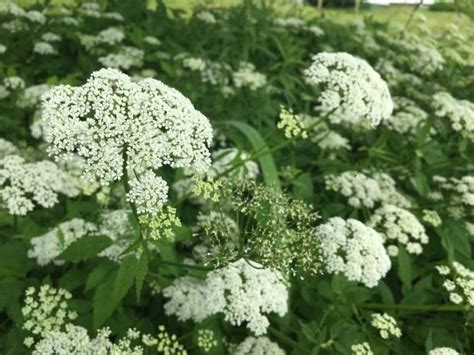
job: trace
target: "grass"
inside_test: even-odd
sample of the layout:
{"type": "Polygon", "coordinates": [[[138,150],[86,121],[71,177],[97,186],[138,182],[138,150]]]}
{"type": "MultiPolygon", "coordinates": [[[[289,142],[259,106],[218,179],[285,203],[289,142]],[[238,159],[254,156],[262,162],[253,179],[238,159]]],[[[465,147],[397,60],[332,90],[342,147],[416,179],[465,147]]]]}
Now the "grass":
{"type": "MultiPolygon", "coordinates": [[[[336,22],[345,23],[352,21],[357,16],[369,16],[379,21],[395,24],[405,24],[413,10],[413,6],[392,6],[390,7],[374,7],[362,10],[357,14],[351,10],[331,9],[323,10],[323,14],[336,22]]],[[[449,23],[456,24],[461,30],[470,31],[474,31],[474,20],[464,15],[453,12],[435,12],[425,8],[417,10],[427,18],[427,26],[435,33],[443,31],[449,23]]],[[[197,6],[203,5],[207,5],[211,7],[225,7],[237,4],[243,0],[164,0],[167,6],[190,11],[197,6]]],[[[309,18],[317,17],[323,15],[315,7],[309,5],[296,8],[284,4],[280,5],[282,13],[298,13],[303,16],[309,18]]],[[[37,0],[12,0],[23,6],[34,4],[37,0]]],[[[53,3],[71,4],[76,0],[52,0],[53,3]]],[[[155,0],[148,0],[152,5],[155,0]]],[[[122,0],[125,1],[135,1],[133,0],[122,0]]]]}

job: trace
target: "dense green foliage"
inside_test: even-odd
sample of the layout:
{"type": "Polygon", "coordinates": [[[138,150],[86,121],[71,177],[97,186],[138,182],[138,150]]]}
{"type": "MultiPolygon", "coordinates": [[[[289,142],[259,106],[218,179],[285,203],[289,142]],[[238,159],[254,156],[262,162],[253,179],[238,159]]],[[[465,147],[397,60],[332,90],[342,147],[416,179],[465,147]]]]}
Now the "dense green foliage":
{"type": "MultiPolygon", "coordinates": [[[[411,204],[407,209],[425,226],[429,241],[418,256],[401,248],[387,276],[374,288],[367,288],[340,275],[287,274],[289,289],[289,312],[284,316],[271,315],[268,336],[289,354],[350,354],[352,345],[368,341],[374,354],[423,354],[442,345],[470,355],[474,350],[474,308],[466,303],[453,305],[435,266],[459,262],[472,271],[473,217],[473,202],[459,203],[457,190],[442,189],[434,177],[459,178],[474,175],[474,116],[463,116],[467,123],[460,129],[453,128],[449,115],[439,115],[436,93],[448,92],[458,100],[474,101],[474,33],[460,33],[454,26],[439,34],[430,34],[416,14],[407,26],[393,27],[370,18],[342,26],[322,17],[296,26],[278,24],[275,19],[283,15],[265,2],[256,6],[249,0],[238,6],[221,9],[195,9],[190,18],[180,11],[167,8],[160,0],[156,10],[148,10],[146,1],[100,1],[102,12],[118,12],[125,20],[84,15],[79,5],[69,9],[78,23],[75,27],[53,20],[65,15],[52,5],[35,5],[31,9],[47,12],[45,24],[24,20],[7,13],[0,13],[0,24],[15,23],[21,29],[15,32],[0,27],[0,43],[7,49],[0,57],[0,79],[19,75],[28,86],[43,84],[81,86],[91,73],[103,67],[98,58],[130,45],[143,51],[144,58],[123,71],[132,77],[152,76],[183,93],[209,119],[213,127],[217,151],[220,145],[237,148],[258,164],[257,188],[226,187],[222,194],[232,202],[239,230],[249,230],[246,241],[253,244],[249,257],[261,257],[257,249],[269,246],[249,241],[262,230],[269,234],[289,230],[297,235],[313,226],[311,217],[303,227],[293,227],[291,209],[311,207],[320,217],[314,224],[322,224],[332,217],[353,218],[368,224],[375,211],[369,207],[353,208],[342,194],[326,187],[327,177],[349,171],[384,172],[394,180],[398,192],[411,204]],[[303,72],[311,63],[311,56],[321,52],[346,52],[366,60],[388,83],[392,97],[404,97],[427,116],[403,132],[384,122],[372,130],[335,123],[313,110],[321,91],[304,80],[303,72]],[[276,128],[282,105],[301,115],[319,116],[329,128],[346,138],[350,148],[328,149],[318,144],[317,131],[308,130],[309,138],[288,138],[276,128]],[[267,78],[264,87],[256,88],[232,86],[232,77],[243,62],[249,62],[267,78]],[[370,323],[373,312],[387,312],[397,320],[403,336],[384,340],[370,323]],[[119,27],[125,35],[123,42],[88,50],[81,39],[111,27],[119,27]],[[183,65],[185,58],[200,58],[206,62],[225,64],[222,83],[203,79],[202,72],[183,65]],[[53,43],[56,54],[44,55],[33,52],[34,44],[48,31],[60,35],[62,40],[53,43]],[[423,219],[424,210],[436,211],[443,223],[433,227],[423,219]],[[253,210],[242,212],[244,202],[267,201],[253,210]],[[209,10],[217,21],[209,24],[197,15],[209,10]],[[145,36],[154,36],[161,42],[158,46],[145,42],[145,36]],[[258,189],[274,191],[279,197],[273,200],[258,189]],[[277,214],[271,207],[274,200],[285,214],[277,214]],[[271,221],[289,219],[277,228],[270,225],[271,221]],[[442,199],[433,199],[434,193],[443,192],[442,199]],[[307,29],[317,25],[319,33],[307,29]],[[281,188],[288,200],[278,195],[281,188]]],[[[159,325],[165,325],[193,355],[204,353],[197,345],[197,330],[212,329],[219,343],[209,353],[224,354],[229,343],[239,343],[250,333],[245,326],[234,327],[217,315],[198,323],[181,321],[163,311],[167,300],[160,291],[180,276],[189,275],[203,279],[212,268],[235,259],[218,227],[200,234],[196,232],[198,216],[208,209],[221,211],[228,207],[215,202],[203,204],[170,188],[170,201],[183,225],[173,227],[171,239],[142,241],[137,219],[130,218],[129,246],[118,263],[97,255],[113,243],[106,235],[80,237],[61,252],[62,265],[39,266],[28,254],[31,239],[44,234],[63,222],[76,218],[99,224],[102,212],[128,208],[120,181],[91,193],[70,198],[62,196],[52,208],[37,207],[25,216],[13,216],[3,205],[0,211],[0,353],[17,355],[31,352],[23,343],[27,335],[21,310],[26,288],[48,284],[71,291],[70,308],[79,313],[75,323],[88,329],[91,336],[102,326],[110,326],[113,336],[123,336],[131,326],[145,333],[155,334],[159,325]],[[199,238],[222,238],[212,246],[222,253],[191,267],[185,264],[199,238]]],[[[0,137],[15,144],[27,161],[49,160],[46,142],[31,135],[30,126],[40,118],[40,104],[21,105],[25,90],[12,91],[0,101],[0,137]]],[[[186,176],[185,170],[165,168],[159,171],[170,185],[186,176]]],[[[234,158],[224,176],[247,163],[234,158]]],[[[282,254],[264,265],[282,265],[282,254]]],[[[287,16],[298,16],[300,10],[296,6],[287,16]]],[[[394,110],[393,120],[403,108],[403,103],[394,110]]],[[[466,109],[461,115],[474,114],[466,109]]]]}

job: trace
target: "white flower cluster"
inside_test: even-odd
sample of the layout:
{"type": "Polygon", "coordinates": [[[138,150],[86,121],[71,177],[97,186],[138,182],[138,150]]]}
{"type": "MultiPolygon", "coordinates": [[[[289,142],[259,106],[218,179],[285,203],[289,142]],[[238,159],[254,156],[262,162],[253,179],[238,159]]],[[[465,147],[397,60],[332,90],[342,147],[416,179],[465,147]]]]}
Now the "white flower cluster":
{"type": "Polygon", "coordinates": [[[288,17],[284,18],[276,18],[274,21],[275,24],[279,26],[291,28],[301,28],[305,26],[306,24],[305,20],[301,18],[295,17],[288,17]]]}
{"type": "Polygon", "coordinates": [[[321,110],[328,113],[332,111],[342,123],[358,126],[364,125],[368,122],[375,127],[381,120],[388,119],[392,112],[393,104],[387,84],[373,68],[365,61],[346,53],[320,53],[312,57],[313,63],[304,72],[305,79],[309,84],[319,86],[323,88],[319,101],[321,110]]]}
{"type": "Polygon", "coordinates": [[[74,325],[69,323],[65,325],[63,331],[58,330],[47,333],[34,347],[32,355],[57,354],[68,354],[72,355],[93,354],[116,354],[139,355],[144,355],[144,348],[140,345],[133,346],[132,341],[137,340],[137,332],[133,330],[129,330],[126,336],[120,339],[117,343],[113,343],[109,338],[111,334],[110,329],[104,328],[98,329],[96,338],[90,338],[86,328],[74,325]]]}
{"type": "Polygon", "coordinates": [[[238,88],[248,87],[252,92],[263,87],[267,84],[267,79],[265,75],[261,73],[257,72],[255,67],[252,63],[244,62],[239,63],[239,69],[233,73],[233,79],[234,85],[238,88]]]}
{"type": "Polygon", "coordinates": [[[367,342],[362,342],[364,343],[355,344],[351,346],[352,354],[353,355],[374,355],[373,351],[372,351],[369,343],[367,342]]]}
{"type": "Polygon", "coordinates": [[[395,319],[386,313],[380,314],[381,313],[372,314],[372,318],[371,325],[378,330],[380,335],[382,339],[388,339],[390,335],[400,339],[402,334],[401,330],[397,325],[397,323],[395,319]]]}
{"type": "Polygon", "coordinates": [[[153,36],[145,36],[143,39],[144,42],[152,46],[159,46],[161,45],[161,41],[157,38],[153,36]]]}
{"type": "Polygon", "coordinates": [[[163,206],[167,200],[168,186],[165,180],[155,174],[152,170],[147,171],[138,178],[130,181],[130,190],[127,194],[127,200],[135,205],[139,214],[143,214],[147,213],[152,214],[157,213],[163,206]]]}
{"type": "Polygon", "coordinates": [[[187,68],[193,71],[199,71],[202,83],[209,83],[210,85],[219,87],[222,93],[226,96],[232,95],[234,93],[234,89],[230,85],[230,73],[232,72],[232,68],[227,63],[215,62],[210,60],[197,57],[191,57],[186,54],[180,54],[175,58],[182,59],[183,67],[187,68]]]}
{"type": "Polygon", "coordinates": [[[383,121],[384,124],[390,129],[401,134],[410,134],[411,136],[415,136],[420,125],[427,121],[428,114],[417,106],[412,100],[402,97],[394,97],[394,113],[391,118],[383,121]]]}
{"type": "Polygon", "coordinates": [[[127,46],[123,46],[115,53],[111,53],[105,56],[99,57],[98,60],[104,67],[120,69],[124,69],[126,70],[134,66],[138,67],[142,66],[144,57],[144,51],[134,47],[127,46]]]}
{"type": "Polygon", "coordinates": [[[211,12],[207,11],[200,11],[200,12],[196,14],[196,18],[206,23],[211,24],[215,24],[217,21],[215,17],[211,12]]]}
{"type": "Polygon", "coordinates": [[[26,163],[22,157],[15,155],[9,155],[0,160],[0,199],[4,205],[8,208],[10,214],[20,215],[24,215],[33,210],[36,204],[46,208],[54,206],[58,201],[58,194],[61,193],[70,196],[74,196],[75,191],[72,191],[68,185],[67,175],[57,167],[57,165],[49,161],[43,161],[31,163],[26,163]]]}
{"type": "Polygon", "coordinates": [[[82,237],[96,232],[96,226],[93,224],[78,218],[73,219],[62,223],[44,235],[32,238],[30,242],[32,247],[28,252],[28,258],[35,258],[38,265],[43,266],[52,262],[56,265],[61,265],[65,263],[57,257],[73,242],[82,237]]]}
{"type": "Polygon", "coordinates": [[[50,43],[42,41],[43,42],[36,42],[33,47],[33,52],[42,55],[54,55],[58,53],[57,51],[50,43]]]}
{"type": "Polygon", "coordinates": [[[25,16],[26,12],[23,8],[11,1],[2,1],[0,4],[0,14],[9,14],[13,16],[18,17],[25,16]]]}
{"type": "Polygon", "coordinates": [[[49,32],[45,33],[41,36],[42,41],[47,42],[57,42],[61,41],[62,37],[59,35],[55,33],[49,32]]]}
{"type": "Polygon", "coordinates": [[[40,101],[43,94],[49,90],[49,85],[45,84],[40,84],[38,85],[30,86],[25,89],[22,94],[17,103],[20,107],[25,108],[34,108],[40,101]]]}
{"type": "Polygon", "coordinates": [[[269,270],[254,262],[250,262],[240,259],[224,268],[209,272],[204,281],[186,276],[175,280],[172,285],[163,290],[163,295],[170,299],[164,306],[167,315],[176,315],[181,322],[191,319],[195,322],[199,322],[212,315],[223,313],[225,320],[236,326],[246,323],[247,327],[256,335],[264,334],[269,323],[264,313],[276,312],[281,317],[288,311],[288,292],[286,286],[282,281],[282,276],[276,271],[269,270]]]}
{"type": "Polygon", "coordinates": [[[17,147],[12,143],[2,138],[0,138],[0,159],[2,159],[7,156],[11,155],[15,155],[19,153],[19,151],[17,147]]]}
{"type": "Polygon", "coordinates": [[[208,329],[199,329],[197,332],[197,345],[202,351],[206,353],[217,346],[218,344],[215,333],[212,330],[208,329]]]}
{"type": "Polygon", "coordinates": [[[442,224],[442,220],[438,213],[436,211],[432,210],[425,210],[427,209],[423,210],[423,215],[422,219],[427,223],[433,226],[433,227],[437,227],[441,225],[442,224]]]}
{"type": "Polygon", "coordinates": [[[289,139],[298,137],[299,136],[304,139],[308,137],[308,134],[306,130],[303,118],[296,114],[295,115],[290,107],[289,109],[283,106],[280,106],[279,122],[277,124],[277,128],[284,130],[285,137],[289,139]]]}
{"type": "Polygon", "coordinates": [[[25,83],[23,79],[19,77],[15,76],[11,76],[3,79],[3,85],[0,85],[0,100],[9,96],[11,92],[22,90],[25,88],[25,83]]]}
{"type": "MultiPolygon", "coordinates": [[[[210,154],[208,148],[212,139],[212,129],[207,118],[194,108],[190,101],[177,91],[154,79],[145,79],[135,83],[126,75],[114,69],[104,69],[93,73],[87,83],[81,87],[57,86],[43,96],[42,120],[45,138],[50,144],[49,152],[57,158],[68,158],[74,153],[84,159],[84,176],[90,180],[97,179],[104,185],[122,179],[125,169],[138,175],[137,179],[145,172],[165,166],[190,168],[197,172],[205,172],[210,164],[210,154]]],[[[161,200],[162,195],[153,197],[161,200]]],[[[147,183],[152,181],[147,178],[147,183]]]]}
{"type": "Polygon", "coordinates": [[[400,40],[394,42],[397,47],[404,53],[397,52],[394,56],[394,60],[400,65],[406,66],[408,68],[413,72],[428,76],[443,68],[445,60],[436,47],[436,40],[432,39],[428,36],[421,37],[413,33],[405,32],[405,36],[400,40]]]}
{"type": "Polygon", "coordinates": [[[436,267],[440,274],[446,277],[443,287],[449,292],[449,297],[450,301],[456,304],[465,304],[474,307],[474,271],[468,269],[459,262],[453,262],[452,268],[445,266],[440,266],[436,267]]]}
{"type": "Polygon", "coordinates": [[[346,276],[349,280],[360,282],[370,288],[376,286],[379,280],[384,277],[391,267],[391,263],[383,244],[383,238],[373,229],[356,220],[352,219],[345,220],[339,217],[334,217],[316,228],[316,236],[320,243],[321,253],[324,262],[325,268],[328,273],[338,274],[341,273],[346,276]]]}
{"type": "Polygon", "coordinates": [[[434,176],[433,180],[441,189],[441,190],[450,194],[449,199],[449,203],[454,206],[465,206],[470,208],[474,207],[474,176],[467,175],[460,178],[455,178],[453,177],[447,178],[440,176],[434,176]]]}
{"type": "Polygon", "coordinates": [[[42,285],[38,291],[31,286],[26,292],[25,304],[22,310],[25,321],[22,327],[32,335],[24,339],[25,346],[32,347],[32,354],[36,355],[53,354],[69,354],[73,355],[96,354],[113,354],[142,355],[146,353],[143,346],[154,347],[158,351],[166,354],[187,355],[186,349],[177,341],[177,337],[166,332],[163,326],[159,326],[159,331],[156,337],[147,334],[143,334],[134,328],[129,328],[125,336],[119,339],[115,343],[110,340],[111,332],[109,328],[98,329],[96,338],[90,338],[86,328],[69,323],[77,317],[76,313],[69,310],[67,300],[71,299],[71,294],[66,290],[53,288],[48,285],[42,285]]]}
{"type": "Polygon", "coordinates": [[[31,247],[28,251],[28,257],[36,259],[38,265],[43,266],[52,263],[56,265],[61,265],[65,262],[59,258],[60,254],[73,242],[87,235],[94,236],[105,236],[112,240],[113,244],[108,247],[98,254],[115,262],[120,262],[122,254],[133,242],[133,229],[129,219],[129,211],[125,210],[106,211],[100,216],[100,220],[98,225],[76,218],[70,220],[62,223],[47,233],[31,239],[31,247]]]}
{"type": "Polygon", "coordinates": [[[63,289],[57,289],[53,288],[48,285],[43,285],[37,290],[33,287],[28,288],[26,292],[25,304],[21,310],[24,318],[23,328],[33,335],[25,340],[25,344],[31,346],[35,340],[33,337],[43,337],[52,332],[58,331],[68,322],[76,318],[77,314],[68,310],[66,301],[71,298],[71,294],[67,291],[63,289]]]}
{"type": "Polygon", "coordinates": [[[102,12],[99,4],[95,2],[85,2],[81,4],[78,10],[82,16],[100,19],[99,18],[114,20],[120,22],[124,20],[123,16],[121,14],[114,12],[102,12]]]}
{"type": "Polygon", "coordinates": [[[406,249],[408,253],[419,255],[423,252],[422,244],[427,244],[429,239],[424,227],[412,213],[405,209],[387,204],[376,210],[369,220],[368,225],[377,230],[384,238],[387,249],[390,256],[398,256],[398,245],[403,245],[406,249]]]}
{"type": "Polygon", "coordinates": [[[263,336],[259,337],[255,337],[249,336],[241,343],[237,345],[235,349],[230,353],[233,355],[285,355],[285,351],[279,347],[277,343],[273,342],[267,337],[263,336]]]}
{"type": "Polygon", "coordinates": [[[350,144],[348,139],[344,137],[337,132],[331,129],[327,123],[315,117],[307,115],[301,115],[304,123],[306,127],[312,127],[311,132],[312,133],[308,133],[310,139],[318,145],[321,150],[337,151],[338,150],[350,150],[351,148],[350,144]]]}
{"type": "Polygon", "coordinates": [[[463,135],[468,137],[472,140],[474,140],[474,103],[466,100],[458,100],[446,92],[438,92],[433,97],[433,106],[436,111],[435,114],[439,117],[445,117],[449,119],[451,123],[451,127],[457,132],[459,132],[463,135]]]}
{"type": "Polygon", "coordinates": [[[438,347],[431,350],[430,350],[428,355],[460,355],[460,353],[453,349],[448,347],[438,347]]]}
{"type": "Polygon", "coordinates": [[[355,208],[363,208],[361,207],[373,208],[378,204],[383,204],[386,202],[402,207],[409,207],[410,203],[405,197],[396,191],[395,182],[389,175],[379,172],[372,173],[371,176],[365,175],[370,172],[347,171],[337,175],[329,175],[325,177],[326,189],[337,192],[348,198],[348,204],[355,208]]]}

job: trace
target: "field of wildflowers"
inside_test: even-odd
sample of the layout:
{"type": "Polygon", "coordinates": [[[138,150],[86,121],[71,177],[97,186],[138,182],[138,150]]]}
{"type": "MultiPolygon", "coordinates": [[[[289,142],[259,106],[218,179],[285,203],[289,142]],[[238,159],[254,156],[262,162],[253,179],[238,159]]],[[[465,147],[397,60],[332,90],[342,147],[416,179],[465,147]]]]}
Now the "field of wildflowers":
{"type": "MultiPolygon", "coordinates": [[[[240,355],[319,354],[417,354],[442,355],[474,353],[474,267],[472,248],[474,240],[474,26],[458,27],[454,22],[428,27],[426,17],[414,8],[405,21],[391,24],[363,14],[341,23],[328,16],[307,16],[314,9],[304,5],[282,6],[280,2],[247,0],[223,7],[198,5],[186,11],[161,2],[111,0],[66,2],[39,1],[23,8],[15,1],[0,0],[0,354],[236,354],[240,355]]],[[[464,25],[473,21],[458,15],[464,25]]]]}

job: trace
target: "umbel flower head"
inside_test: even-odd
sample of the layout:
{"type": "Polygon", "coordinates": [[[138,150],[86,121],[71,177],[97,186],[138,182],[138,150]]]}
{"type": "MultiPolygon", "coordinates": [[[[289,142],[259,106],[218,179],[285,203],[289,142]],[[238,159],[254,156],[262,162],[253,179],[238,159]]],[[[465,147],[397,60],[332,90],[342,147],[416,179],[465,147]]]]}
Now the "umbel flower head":
{"type": "Polygon", "coordinates": [[[210,163],[210,154],[208,149],[212,139],[212,129],[208,119],[195,108],[190,101],[179,92],[157,80],[149,78],[133,83],[131,78],[115,69],[102,69],[93,73],[84,86],[76,87],[65,85],[57,86],[44,95],[42,105],[42,117],[46,142],[50,142],[49,153],[58,159],[76,154],[85,160],[83,175],[90,180],[97,179],[104,185],[121,179],[125,169],[140,174],[152,168],[157,169],[163,166],[170,166],[174,168],[189,167],[202,172],[206,170],[210,163]]]}
{"type": "Polygon", "coordinates": [[[324,112],[330,112],[334,110],[340,121],[356,125],[363,125],[368,122],[373,126],[379,125],[380,121],[389,118],[393,109],[393,104],[387,84],[373,68],[364,60],[353,56],[347,53],[327,53],[323,52],[313,56],[313,62],[310,67],[305,70],[304,74],[306,81],[310,84],[321,87],[322,91],[319,101],[324,112]]]}
{"type": "Polygon", "coordinates": [[[366,287],[372,287],[376,286],[379,280],[385,276],[391,266],[390,260],[384,248],[382,237],[373,229],[356,220],[352,219],[345,220],[339,217],[333,217],[324,224],[317,227],[316,232],[317,237],[320,242],[322,255],[327,272],[337,274],[341,273],[346,276],[349,280],[363,283],[366,287]]]}
{"type": "Polygon", "coordinates": [[[206,279],[202,280],[188,276],[181,277],[174,281],[173,284],[163,290],[163,295],[170,299],[165,305],[165,312],[169,315],[176,315],[181,322],[189,319],[199,322],[212,315],[222,313],[226,321],[236,326],[246,323],[248,328],[256,335],[264,334],[269,323],[264,313],[276,312],[281,317],[288,311],[288,292],[286,286],[282,281],[282,276],[279,272],[263,268],[260,264],[241,259],[223,268],[209,272],[206,279]]]}

